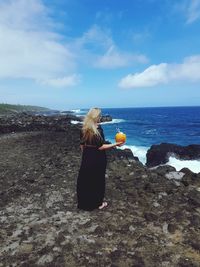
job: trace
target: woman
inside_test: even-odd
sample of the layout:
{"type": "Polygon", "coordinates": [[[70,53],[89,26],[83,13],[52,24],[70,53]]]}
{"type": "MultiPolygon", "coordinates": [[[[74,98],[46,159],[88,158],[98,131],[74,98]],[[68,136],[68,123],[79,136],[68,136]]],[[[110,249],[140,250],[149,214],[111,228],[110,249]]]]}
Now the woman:
{"type": "Polygon", "coordinates": [[[82,128],[81,133],[81,140],[80,144],[82,152],[82,159],[77,181],[77,192],[78,208],[81,209],[90,211],[97,208],[101,209],[107,206],[108,204],[107,202],[103,202],[105,191],[105,174],[107,161],[106,156],[105,150],[118,146],[122,145],[124,142],[117,142],[113,144],[105,144],[105,140],[103,130],[99,124],[101,116],[101,110],[98,108],[91,108],[85,117],[82,128]]]}

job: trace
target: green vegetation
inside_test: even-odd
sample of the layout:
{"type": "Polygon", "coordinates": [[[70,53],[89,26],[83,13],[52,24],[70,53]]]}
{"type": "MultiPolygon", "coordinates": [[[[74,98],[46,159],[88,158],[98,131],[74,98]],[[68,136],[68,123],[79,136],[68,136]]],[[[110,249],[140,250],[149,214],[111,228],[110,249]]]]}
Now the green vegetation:
{"type": "Polygon", "coordinates": [[[46,111],[50,110],[50,109],[43,107],[35,106],[25,105],[21,105],[17,104],[19,105],[6,104],[2,103],[1,105],[0,103],[0,115],[18,113],[26,111],[34,111],[32,112],[46,111]]]}

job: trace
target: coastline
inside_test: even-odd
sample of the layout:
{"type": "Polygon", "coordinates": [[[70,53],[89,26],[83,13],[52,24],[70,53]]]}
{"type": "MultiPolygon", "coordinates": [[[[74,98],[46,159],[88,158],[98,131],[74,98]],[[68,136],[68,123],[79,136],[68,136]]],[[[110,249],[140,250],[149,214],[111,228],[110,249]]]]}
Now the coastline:
{"type": "Polygon", "coordinates": [[[199,254],[200,246],[199,232],[200,216],[199,208],[200,202],[200,174],[195,174],[187,169],[177,172],[172,166],[163,166],[153,169],[148,168],[134,158],[130,150],[112,149],[108,154],[108,164],[106,176],[106,199],[109,203],[108,209],[102,211],[84,212],[77,210],[75,189],[78,170],[80,165],[81,155],[79,147],[79,134],[80,126],[71,124],[68,116],[57,117],[31,116],[34,123],[29,125],[30,119],[26,118],[26,125],[19,116],[17,120],[21,128],[11,128],[19,131],[5,133],[0,136],[1,155],[0,153],[1,179],[0,195],[1,199],[1,209],[0,213],[1,231],[0,266],[6,266],[10,264],[21,266],[99,266],[145,266],[149,267],[156,266],[199,266],[200,258],[199,254]]]}
{"type": "MultiPolygon", "coordinates": [[[[180,149],[193,144],[197,146],[200,144],[199,127],[200,123],[199,119],[200,111],[200,107],[160,107],[148,108],[125,108],[105,109],[105,112],[109,113],[114,118],[121,118],[121,123],[117,124],[113,121],[110,125],[108,124],[104,126],[106,136],[108,136],[110,141],[113,142],[113,138],[115,131],[115,126],[118,127],[127,134],[127,142],[124,147],[130,148],[135,155],[139,157],[143,164],[148,163],[147,156],[148,149],[152,149],[152,146],[164,143],[172,144],[180,146],[180,149]]],[[[168,160],[167,164],[172,166],[179,170],[186,167],[196,173],[200,172],[199,156],[194,159],[192,158],[182,157],[175,152],[176,149],[171,149],[169,152],[171,155],[168,160]]],[[[162,145],[159,150],[162,151],[162,145]]],[[[190,154],[189,150],[187,154],[190,154]]],[[[162,158],[161,152],[160,157],[162,158]]]]}

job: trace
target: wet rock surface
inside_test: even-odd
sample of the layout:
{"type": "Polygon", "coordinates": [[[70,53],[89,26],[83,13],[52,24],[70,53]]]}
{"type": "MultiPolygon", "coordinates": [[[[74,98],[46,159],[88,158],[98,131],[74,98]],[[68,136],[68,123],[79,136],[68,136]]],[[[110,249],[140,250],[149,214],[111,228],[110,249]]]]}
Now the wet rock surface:
{"type": "Polygon", "coordinates": [[[105,209],[90,212],[78,210],[76,206],[76,181],[81,159],[81,153],[79,147],[79,126],[67,124],[66,128],[59,130],[54,128],[46,130],[1,134],[0,139],[0,255],[0,266],[30,266],[63,267],[84,266],[137,267],[146,267],[200,266],[200,174],[195,174],[184,169],[178,173],[172,166],[166,166],[150,169],[143,165],[128,153],[109,151],[106,178],[106,199],[110,205],[105,209]]]}
{"type": "Polygon", "coordinates": [[[200,145],[195,145],[182,146],[174,144],[166,143],[162,143],[158,145],[152,145],[150,149],[147,152],[147,161],[146,165],[149,167],[158,166],[156,165],[164,164],[168,162],[170,156],[173,156],[179,159],[188,160],[200,159],[200,145]]]}

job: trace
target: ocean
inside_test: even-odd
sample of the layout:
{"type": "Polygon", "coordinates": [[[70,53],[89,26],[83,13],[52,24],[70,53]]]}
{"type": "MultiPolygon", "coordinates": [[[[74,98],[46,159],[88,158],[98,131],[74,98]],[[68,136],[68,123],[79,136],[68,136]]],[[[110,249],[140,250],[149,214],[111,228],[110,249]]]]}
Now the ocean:
{"type": "MultiPolygon", "coordinates": [[[[114,121],[110,122],[102,123],[102,125],[106,139],[111,142],[115,142],[115,135],[118,128],[127,135],[127,143],[119,149],[130,148],[134,155],[138,157],[140,161],[144,164],[146,163],[146,154],[148,149],[154,144],[167,143],[171,143],[184,146],[192,144],[200,144],[200,107],[151,107],[146,108],[102,108],[103,115],[111,115],[114,121]]],[[[170,156],[168,164],[175,167],[178,172],[182,167],[186,167],[197,173],[200,172],[200,160],[179,160],[170,156]]],[[[87,113],[88,109],[72,110],[78,115],[83,115],[87,113]]]]}

